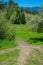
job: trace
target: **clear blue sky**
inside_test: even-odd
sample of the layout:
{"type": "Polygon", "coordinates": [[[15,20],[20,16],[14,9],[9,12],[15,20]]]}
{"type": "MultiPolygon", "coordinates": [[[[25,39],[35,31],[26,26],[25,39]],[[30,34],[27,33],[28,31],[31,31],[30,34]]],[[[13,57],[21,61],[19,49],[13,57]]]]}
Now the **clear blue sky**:
{"type": "MultiPolygon", "coordinates": [[[[43,4],[43,0],[12,0],[15,2],[19,4],[19,6],[27,7],[31,7],[40,6],[43,4]]],[[[6,1],[8,0],[4,0],[6,1]]]]}

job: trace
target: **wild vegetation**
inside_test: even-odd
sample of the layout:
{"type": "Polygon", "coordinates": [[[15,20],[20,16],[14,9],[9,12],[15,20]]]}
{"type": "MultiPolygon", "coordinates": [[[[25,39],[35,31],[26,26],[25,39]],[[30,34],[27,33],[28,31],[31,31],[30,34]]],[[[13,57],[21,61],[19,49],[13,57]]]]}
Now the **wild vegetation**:
{"type": "MultiPolygon", "coordinates": [[[[21,50],[22,47],[21,46],[23,46],[23,45],[20,46],[19,48],[18,46],[20,45],[15,41],[18,40],[23,40],[28,43],[27,46],[28,48],[28,45],[35,45],[33,46],[39,45],[43,45],[43,6],[40,7],[40,11],[36,11],[34,10],[32,11],[26,8],[24,9],[23,7],[19,7],[19,5],[18,4],[13,2],[12,0],[8,0],[8,2],[4,2],[4,0],[0,0],[0,52],[4,50],[5,50],[5,52],[2,53],[4,54],[0,54],[0,65],[3,65],[3,62],[5,64],[5,61],[9,63],[5,65],[13,65],[13,64],[16,65],[19,54],[19,49],[17,49],[20,48],[21,50]],[[17,46],[18,48],[16,49],[12,51],[9,50],[10,52],[5,53],[6,51],[6,49],[15,48],[16,48],[17,46]]],[[[43,63],[40,63],[39,60],[41,61],[42,60],[43,61],[42,59],[43,55],[43,53],[42,55],[40,51],[39,53],[40,48],[39,50],[34,50],[28,55],[30,56],[28,61],[28,59],[27,58],[26,63],[25,65],[32,65],[30,64],[34,65],[32,64],[37,65],[43,65],[43,63]]],[[[25,44],[24,47],[26,50],[25,46],[25,44]]]]}

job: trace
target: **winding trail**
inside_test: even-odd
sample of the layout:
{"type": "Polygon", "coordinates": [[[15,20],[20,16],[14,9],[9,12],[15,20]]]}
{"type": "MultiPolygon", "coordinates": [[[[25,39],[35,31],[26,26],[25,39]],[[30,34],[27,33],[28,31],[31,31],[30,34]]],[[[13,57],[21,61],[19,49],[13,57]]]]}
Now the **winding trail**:
{"type": "MultiPolygon", "coordinates": [[[[0,50],[0,54],[2,54],[7,53],[16,49],[19,49],[20,51],[18,59],[17,65],[24,65],[25,61],[27,58],[29,54],[32,50],[33,49],[37,49],[42,52],[43,52],[43,46],[35,46],[31,45],[26,42],[22,40],[16,40],[16,42],[20,45],[18,47],[5,49],[6,50],[0,50]]],[[[13,65],[15,65],[14,63],[13,65]]],[[[4,63],[5,63],[5,62],[4,61],[4,63]]],[[[6,65],[7,65],[7,64],[6,63],[6,65]]]]}
{"type": "Polygon", "coordinates": [[[19,45],[20,55],[19,56],[17,65],[23,65],[25,63],[25,59],[26,59],[30,51],[30,47],[31,49],[30,45],[28,46],[25,41],[18,40],[17,43],[18,41],[19,45]]]}
{"type": "Polygon", "coordinates": [[[43,47],[41,46],[36,46],[30,45],[26,42],[22,40],[17,40],[17,44],[18,42],[19,44],[20,55],[19,56],[17,65],[24,65],[25,61],[29,54],[32,50],[33,49],[37,49],[41,51],[42,49],[43,51],[43,47]]]}

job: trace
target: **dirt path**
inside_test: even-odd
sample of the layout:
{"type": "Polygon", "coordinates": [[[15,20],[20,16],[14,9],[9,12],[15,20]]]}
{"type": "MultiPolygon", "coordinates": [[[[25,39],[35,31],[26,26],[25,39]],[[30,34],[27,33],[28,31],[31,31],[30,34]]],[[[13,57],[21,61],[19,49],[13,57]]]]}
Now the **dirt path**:
{"type": "Polygon", "coordinates": [[[4,50],[0,50],[0,54],[2,54],[7,53],[16,49],[20,49],[21,50],[25,48],[26,49],[31,49],[29,48],[33,49],[31,48],[36,48],[42,51],[43,51],[43,46],[35,46],[27,44],[28,43],[22,40],[18,40],[16,41],[19,45],[20,46],[13,48],[9,48],[4,50]]]}
{"type": "Polygon", "coordinates": [[[35,48],[41,51],[41,49],[42,51],[41,46],[36,46],[28,45],[27,42],[21,40],[17,40],[18,44],[19,43],[20,55],[19,56],[17,65],[24,65],[25,61],[28,56],[30,52],[31,51],[33,50],[31,49],[35,49],[35,48]]]}
{"type": "Polygon", "coordinates": [[[30,45],[28,46],[25,41],[18,40],[17,43],[18,41],[19,45],[20,55],[19,56],[17,65],[23,65],[25,63],[25,59],[26,59],[30,51],[30,47],[31,49],[30,45]]]}

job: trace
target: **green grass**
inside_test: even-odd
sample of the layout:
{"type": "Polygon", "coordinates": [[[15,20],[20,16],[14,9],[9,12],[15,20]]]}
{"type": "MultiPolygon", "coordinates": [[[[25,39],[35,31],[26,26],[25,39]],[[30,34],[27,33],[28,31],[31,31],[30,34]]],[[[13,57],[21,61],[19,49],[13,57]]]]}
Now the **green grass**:
{"type": "Polygon", "coordinates": [[[14,41],[2,40],[0,38],[0,50],[4,49],[11,48],[18,46],[18,43],[14,42],[14,41]]]}
{"type": "Polygon", "coordinates": [[[33,49],[31,53],[30,51],[29,57],[27,59],[25,64],[23,65],[43,65],[43,55],[39,50],[35,49],[34,50],[33,49]]]}
{"type": "Polygon", "coordinates": [[[16,49],[8,53],[1,54],[0,57],[0,62],[10,58],[10,57],[14,57],[17,58],[19,54],[19,50],[16,49]]]}
{"type": "Polygon", "coordinates": [[[0,65],[6,64],[5,63],[7,64],[5,65],[14,65],[12,64],[16,65],[18,58],[19,54],[19,50],[17,49],[14,50],[8,53],[1,54],[0,57],[0,65]],[[6,61],[7,60],[9,61],[6,61]],[[4,63],[3,62],[4,60],[4,63]]]}
{"type": "Polygon", "coordinates": [[[39,39],[35,40],[33,39],[36,38],[41,38],[42,37],[43,38],[42,34],[43,36],[43,33],[39,34],[35,32],[29,31],[29,26],[31,25],[27,24],[24,24],[26,25],[14,25],[15,27],[15,31],[16,37],[15,35],[16,39],[21,39],[26,41],[31,44],[35,45],[39,45],[43,44],[43,40],[37,40],[39,39]],[[31,39],[32,37],[32,41],[31,39]]]}

